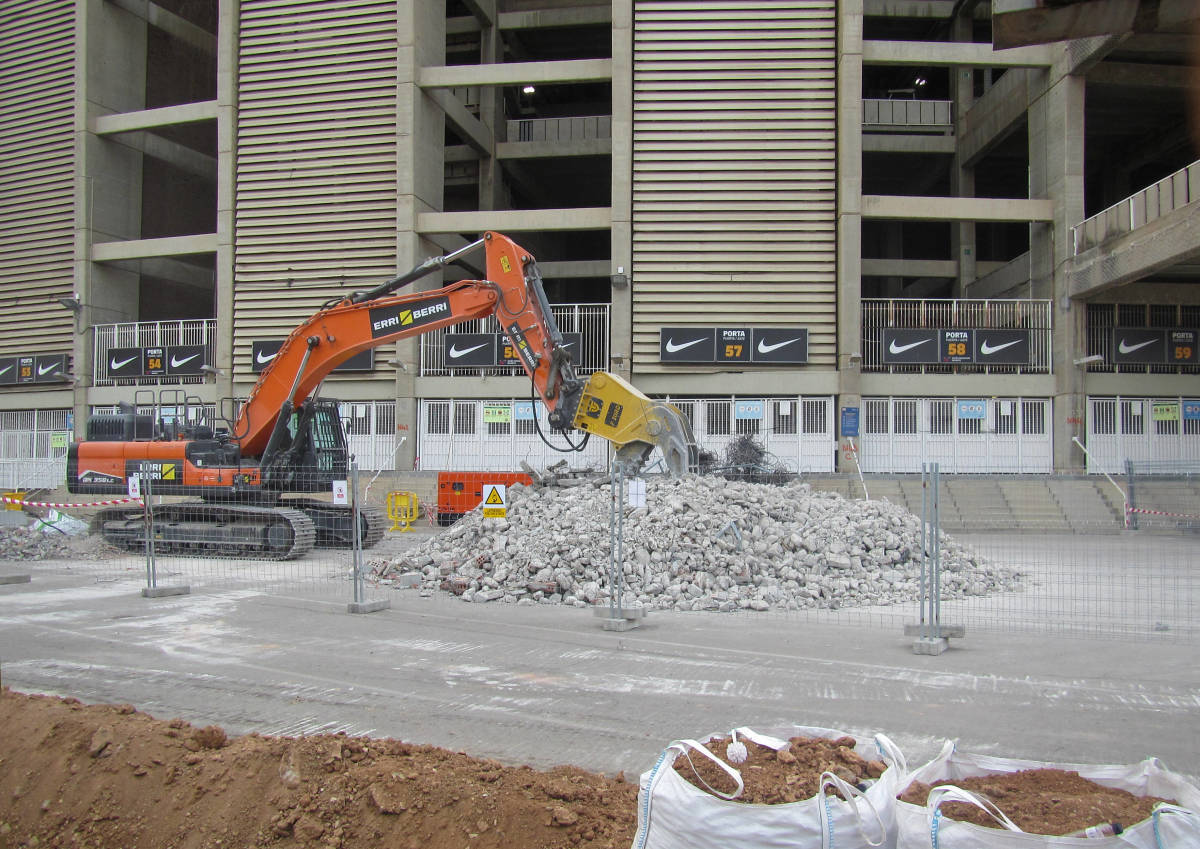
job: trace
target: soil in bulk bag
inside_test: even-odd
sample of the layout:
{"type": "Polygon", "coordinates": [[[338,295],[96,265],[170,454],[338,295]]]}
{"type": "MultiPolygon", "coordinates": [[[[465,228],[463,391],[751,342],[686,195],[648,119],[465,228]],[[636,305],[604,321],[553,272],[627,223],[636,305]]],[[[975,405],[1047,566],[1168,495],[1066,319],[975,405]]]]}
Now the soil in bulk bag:
{"type": "MultiPolygon", "coordinates": [[[[871,847],[893,848],[895,839],[894,799],[902,784],[906,768],[903,756],[889,739],[881,734],[869,743],[838,730],[792,725],[768,728],[762,733],[742,726],[727,734],[712,734],[700,740],[676,740],[668,745],[651,769],[641,775],[638,798],[638,826],[632,849],[774,849],[781,846],[790,849],[865,849],[871,847]],[[790,739],[800,737],[833,741],[849,737],[859,757],[884,763],[881,775],[861,789],[829,771],[819,775],[818,792],[810,798],[778,804],[753,804],[738,800],[744,788],[743,776],[736,763],[746,760],[746,744],[763,746],[780,753],[790,748],[790,739]],[[681,776],[674,765],[682,755],[688,763],[704,763],[711,774],[715,766],[723,782],[707,791],[681,776]],[[713,754],[704,744],[713,741],[725,759],[713,754]]],[[[692,777],[705,783],[697,770],[692,777]]]]}
{"type": "Polygon", "coordinates": [[[916,782],[934,786],[924,806],[900,799],[896,800],[897,849],[1063,849],[1070,846],[1097,849],[1200,849],[1200,789],[1153,758],[1132,765],[1095,765],[1031,761],[957,752],[953,741],[948,741],[935,759],[908,774],[897,794],[901,796],[916,782]],[[1076,825],[1085,834],[1061,835],[1041,834],[1022,830],[1003,808],[1003,803],[952,784],[981,776],[1009,775],[1030,770],[1061,770],[1104,787],[1123,790],[1135,796],[1174,800],[1154,806],[1151,814],[1138,822],[1119,823],[1119,834],[1097,815],[1097,821],[1076,825]],[[963,802],[983,811],[996,828],[952,818],[942,809],[950,802],[963,802]]]}

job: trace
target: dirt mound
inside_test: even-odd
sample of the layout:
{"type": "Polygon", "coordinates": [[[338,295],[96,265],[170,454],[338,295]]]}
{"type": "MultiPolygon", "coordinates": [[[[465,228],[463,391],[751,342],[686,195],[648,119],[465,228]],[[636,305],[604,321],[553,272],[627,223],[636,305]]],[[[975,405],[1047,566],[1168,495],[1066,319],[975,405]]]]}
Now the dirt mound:
{"type": "MultiPolygon", "coordinates": [[[[868,761],[853,750],[857,742],[851,737],[828,739],[797,737],[790,738],[788,747],[779,751],[750,741],[741,740],[746,749],[745,759],[739,763],[731,760],[728,754],[731,738],[719,737],[704,744],[717,758],[732,765],[742,776],[744,789],[737,801],[749,804],[781,804],[805,800],[818,794],[821,776],[828,771],[852,785],[860,785],[866,780],[879,778],[887,766],[881,761],[868,761]]],[[[710,793],[714,789],[731,794],[737,786],[726,772],[702,755],[685,754],[676,758],[674,768],[691,784],[710,793]]]]}
{"type": "Polygon", "coordinates": [[[230,738],[218,727],[196,728],[181,720],[157,720],[126,705],[85,705],[76,700],[24,695],[4,688],[0,695],[0,847],[39,846],[103,849],[181,849],[188,847],[340,847],[344,849],[460,849],[464,847],[626,847],[633,841],[637,784],[568,767],[541,771],[395,740],[328,735],[300,738],[249,736],[230,738]]]}
{"type": "MultiPolygon", "coordinates": [[[[1148,818],[1157,803],[1170,800],[1136,795],[1120,789],[1103,786],[1081,776],[1077,772],[1045,768],[968,778],[939,784],[951,783],[988,799],[1024,831],[1046,835],[1064,835],[1104,823],[1131,826],[1148,818]]],[[[1003,828],[994,818],[975,806],[959,802],[943,804],[941,809],[948,818],[988,827],[1003,828]]],[[[918,781],[913,783],[898,797],[903,801],[924,807],[931,787],[918,781]]]]}

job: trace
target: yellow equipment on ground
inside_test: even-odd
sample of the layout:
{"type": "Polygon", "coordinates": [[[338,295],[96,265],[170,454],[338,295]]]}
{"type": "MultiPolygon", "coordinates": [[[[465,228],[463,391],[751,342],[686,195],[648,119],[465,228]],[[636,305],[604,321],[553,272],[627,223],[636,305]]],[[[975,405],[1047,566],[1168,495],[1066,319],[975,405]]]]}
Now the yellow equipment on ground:
{"type": "Polygon", "coordinates": [[[392,491],[387,494],[386,508],[388,517],[393,521],[389,531],[409,532],[413,530],[412,525],[419,517],[419,504],[417,495],[413,492],[401,491],[392,491]]]}

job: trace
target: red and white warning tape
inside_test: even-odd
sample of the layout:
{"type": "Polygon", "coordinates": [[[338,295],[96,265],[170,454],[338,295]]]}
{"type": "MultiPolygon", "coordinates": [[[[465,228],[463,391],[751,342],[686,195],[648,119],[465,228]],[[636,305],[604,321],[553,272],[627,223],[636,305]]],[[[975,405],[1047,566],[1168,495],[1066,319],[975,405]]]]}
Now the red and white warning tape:
{"type": "Polygon", "coordinates": [[[141,498],[127,498],[85,503],[63,503],[28,501],[7,496],[2,496],[3,503],[18,504],[24,506],[58,508],[80,508],[104,506],[133,502],[141,503],[141,498]]]}
{"type": "Polygon", "coordinates": [[[1133,513],[1164,516],[1172,517],[1200,519],[1200,515],[1194,514],[1185,514],[1135,508],[1131,507],[1126,507],[1126,513],[1133,513]]]}

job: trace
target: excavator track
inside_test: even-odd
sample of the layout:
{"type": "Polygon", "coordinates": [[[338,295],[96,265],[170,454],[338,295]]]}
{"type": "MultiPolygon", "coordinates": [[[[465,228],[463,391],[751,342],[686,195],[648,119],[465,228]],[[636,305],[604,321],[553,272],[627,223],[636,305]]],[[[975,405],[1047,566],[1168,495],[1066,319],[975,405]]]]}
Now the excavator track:
{"type": "MultiPolygon", "coordinates": [[[[303,511],[316,527],[316,548],[353,548],[352,521],[352,508],[344,505],[337,505],[315,499],[299,498],[289,498],[282,502],[286,506],[303,511]]],[[[372,548],[382,538],[388,525],[385,513],[377,508],[359,506],[360,544],[362,549],[372,548]]]]}
{"type": "MultiPolygon", "coordinates": [[[[152,507],[153,543],[156,552],[167,554],[203,554],[207,556],[240,557],[251,559],[285,560],[300,557],[315,546],[317,531],[312,520],[301,510],[289,508],[197,502],[182,502],[152,507]]],[[[92,529],[112,545],[130,550],[143,551],[145,544],[145,518],[142,509],[117,508],[102,511],[92,520],[92,529]]]]}

